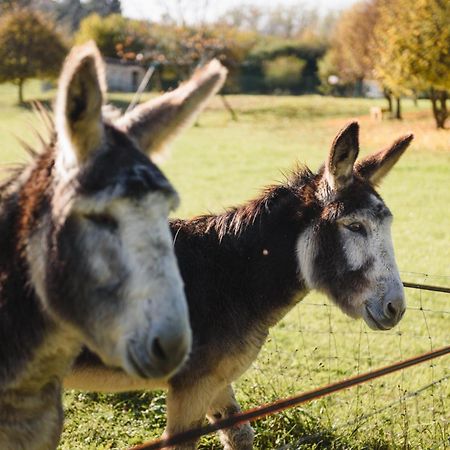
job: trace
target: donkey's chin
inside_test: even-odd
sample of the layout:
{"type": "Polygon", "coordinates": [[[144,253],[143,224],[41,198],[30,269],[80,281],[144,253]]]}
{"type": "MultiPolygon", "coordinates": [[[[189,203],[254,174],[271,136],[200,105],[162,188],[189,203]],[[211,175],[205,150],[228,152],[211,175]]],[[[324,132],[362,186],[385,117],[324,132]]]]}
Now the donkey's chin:
{"type": "Polygon", "coordinates": [[[363,313],[363,317],[366,323],[371,329],[376,330],[386,331],[391,329],[394,325],[388,325],[385,323],[380,319],[372,312],[368,306],[367,305],[364,309],[363,313]]]}

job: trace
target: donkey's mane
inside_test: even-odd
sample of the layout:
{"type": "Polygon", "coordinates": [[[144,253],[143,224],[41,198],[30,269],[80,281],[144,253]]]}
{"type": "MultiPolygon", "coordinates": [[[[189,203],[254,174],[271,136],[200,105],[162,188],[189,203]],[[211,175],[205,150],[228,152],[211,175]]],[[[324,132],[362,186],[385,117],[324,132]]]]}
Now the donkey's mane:
{"type": "MultiPolygon", "coordinates": [[[[316,175],[306,166],[297,165],[299,166],[290,173],[284,174],[285,180],[283,183],[270,185],[264,188],[260,195],[254,199],[247,202],[240,206],[231,208],[220,214],[211,214],[201,215],[186,221],[191,226],[201,228],[207,233],[211,231],[215,231],[221,241],[226,234],[238,236],[242,234],[244,230],[260,221],[264,220],[273,210],[273,208],[278,208],[288,202],[293,202],[298,209],[299,194],[302,190],[302,199],[309,203],[314,196],[311,182],[316,175]]],[[[173,221],[176,229],[177,220],[173,221]]]]}
{"type": "Polygon", "coordinates": [[[47,109],[39,102],[33,102],[32,106],[34,115],[42,126],[43,130],[36,126],[32,126],[32,130],[38,141],[36,147],[16,135],[16,138],[22,148],[30,158],[30,160],[13,164],[3,165],[0,170],[7,175],[0,183],[0,200],[2,200],[9,189],[22,174],[29,167],[41,157],[46,152],[56,144],[56,135],[55,126],[51,112],[47,109]]]}
{"type": "MultiPolygon", "coordinates": [[[[52,110],[48,108],[38,101],[32,102],[32,111],[41,126],[31,126],[32,131],[37,139],[37,143],[33,145],[17,136],[16,138],[22,148],[30,158],[28,161],[0,166],[0,170],[5,173],[5,177],[0,181],[0,201],[9,190],[9,188],[22,175],[24,171],[39,160],[42,156],[56,145],[57,136],[55,123],[52,110]]],[[[102,110],[102,115],[103,119],[106,124],[112,124],[115,119],[120,116],[121,111],[108,103],[102,110]]]]}

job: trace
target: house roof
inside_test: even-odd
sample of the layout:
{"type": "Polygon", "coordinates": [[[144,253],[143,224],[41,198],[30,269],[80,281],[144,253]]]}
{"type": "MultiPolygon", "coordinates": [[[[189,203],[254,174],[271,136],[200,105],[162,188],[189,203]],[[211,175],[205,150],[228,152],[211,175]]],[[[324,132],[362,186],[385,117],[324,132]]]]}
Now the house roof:
{"type": "Polygon", "coordinates": [[[109,65],[128,66],[132,66],[136,67],[143,68],[142,64],[138,63],[134,61],[125,60],[117,58],[107,57],[104,58],[105,63],[109,65]]]}

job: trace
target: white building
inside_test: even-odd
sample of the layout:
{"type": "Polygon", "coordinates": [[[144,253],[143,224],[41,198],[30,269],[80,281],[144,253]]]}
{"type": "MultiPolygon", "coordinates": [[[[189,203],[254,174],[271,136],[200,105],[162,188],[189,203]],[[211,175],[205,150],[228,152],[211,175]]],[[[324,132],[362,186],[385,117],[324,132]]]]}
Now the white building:
{"type": "Polygon", "coordinates": [[[106,68],[106,78],[109,91],[135,92],[138,88],[146,72],[146,70],[140,65],[133,62],[110,58],[105,58],[106,68]]]}

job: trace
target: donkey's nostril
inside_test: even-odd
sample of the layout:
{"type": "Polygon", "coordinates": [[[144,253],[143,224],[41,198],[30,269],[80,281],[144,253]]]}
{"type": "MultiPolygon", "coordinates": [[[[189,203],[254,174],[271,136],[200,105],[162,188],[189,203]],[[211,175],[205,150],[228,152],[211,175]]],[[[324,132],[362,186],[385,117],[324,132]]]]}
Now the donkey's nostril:
{"type": "Polygon", "coordinates": [[[155,366],[163,372],[162,375],[167,375],[179,367],[186,358],[190,349],[191,343],[191,334],[182,329],[169,327],[163,331],[162,329],[156,330],[156,333],[147,337],[149,355],[155,366]]]}
{"type": "Polygon", "coordinates": [[[397,313],[397,311],[393,304],[390,302],[388,302],[387,305],[387,312],[389,317],[394,317],[397,313]]]}
{"type": "Polygon", "coordinates": [[[164,351],[158,338],[156,338],[153,340],[152,347],[152,351],[155,356],[159,359],[161,360],[165,360],[167,357],[166,353],[164,351]]]}
{"type": "Polygon", "coordinates": [[[385,311],[388,318],[391,319],[395,318],[397,315],[397,309],[392,302],[389,302],[386,306],[386,311],[385,311]]]}

